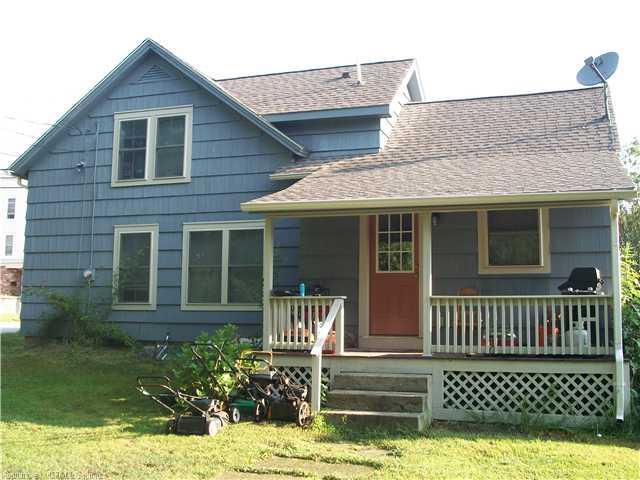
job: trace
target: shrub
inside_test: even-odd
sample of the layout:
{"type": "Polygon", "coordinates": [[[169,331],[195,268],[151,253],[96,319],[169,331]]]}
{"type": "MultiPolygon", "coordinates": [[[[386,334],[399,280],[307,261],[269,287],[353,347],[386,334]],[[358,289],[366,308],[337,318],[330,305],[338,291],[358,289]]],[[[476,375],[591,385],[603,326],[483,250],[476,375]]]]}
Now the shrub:
{"type": "MultiPolygon", "coordinates": [[[[229,396],[238,386],[236,380],[229,367],[220,357],[216,349],[199,346],[197,351],[203,356],[203,362],[197,360],[194,356],[190,344],[184,344],[177,355],[172,373],[177,386],[182,390],[193,395],[206,396],[226,400],[229,396]]],[[[242,351],[250,349],[251,345],[240,342],[237,325],[228,324],[211,334],[203,332],[196,338],[195,342],[201,344],[216,345],[222,352],[228,362],[235,364],[240,357],[242,351]]]]}
{"type": "Polygon", "coordinates": [[[110,303],[106,302],[92,301],[90,297],[90,292],[87,288],[68,295],[57,291],[44,289],[36,290],[34,293],[44,297],[53,309],[44,315],[44,322],[41,332],[42,336],[50,338],[59,338],[66,342],[78,343],[88,345],[118,346],[130,347],[134,346],[134,340],[117,325],[106,321],[110,312],[110,303]]]}

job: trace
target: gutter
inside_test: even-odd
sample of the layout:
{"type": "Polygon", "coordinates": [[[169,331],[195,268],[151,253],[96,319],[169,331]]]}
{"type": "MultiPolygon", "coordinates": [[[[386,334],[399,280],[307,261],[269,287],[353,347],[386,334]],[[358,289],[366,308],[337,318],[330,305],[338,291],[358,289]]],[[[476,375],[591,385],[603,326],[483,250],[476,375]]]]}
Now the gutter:
{"type": "Polygon", "coordinates": [[[490,205],[563,201],[605,200],[632,199],[636,196],[635,190],[613,190],[602,191],[537,193],[503,195],[444,197],[420,198],[413,197],[403,198],[377,198],[369,199],[365,198],[341,200],[285,201],[261,201],[255,200],[241,204],[241,210],[247,212],[295,212],[389,208],[434,207],[480,205],[490,205]]]}

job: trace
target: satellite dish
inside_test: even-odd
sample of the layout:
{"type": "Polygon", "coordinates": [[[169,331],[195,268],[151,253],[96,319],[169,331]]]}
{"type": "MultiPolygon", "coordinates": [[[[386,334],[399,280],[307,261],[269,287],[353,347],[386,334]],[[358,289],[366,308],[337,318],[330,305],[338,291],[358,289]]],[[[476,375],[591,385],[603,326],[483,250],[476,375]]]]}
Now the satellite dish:
{"type": "Polygon", "coordinates": [[[579,71],[577,75],[577,81],[584,86],[592,86],[602,83],[606,83],[607,79],[611,77],[616,70],[618,65],[619,55],[615,52],[608,52],[595,58],[591,57],[587,58],[584,62],[585,64],[579,71]]]}
{"type": "Polygon", "coordinates": [[[599,84],[603,84],[604,98],[604,117],[611,122],[610,117],[608,97],[608,86],[607,81],[613,74],[617,68],[619,57],[616,52],[607,52],[595,58],[591,57],[585,59],[583,67],[579,70],[576,78],[579,83],[585,86],[593,86],[599,84]]]}

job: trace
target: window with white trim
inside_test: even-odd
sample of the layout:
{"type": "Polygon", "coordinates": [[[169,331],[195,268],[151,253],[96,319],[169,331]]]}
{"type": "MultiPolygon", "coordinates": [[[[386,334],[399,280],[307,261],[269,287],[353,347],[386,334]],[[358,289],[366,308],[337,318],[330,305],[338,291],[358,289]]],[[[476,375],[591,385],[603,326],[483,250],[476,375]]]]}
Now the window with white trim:
{"type": "Polygon", "coordinates": [[[531,209],[508,209],[482,210],[478,211],[478,233],[479,273],[483,274],[540,273],[548,273],[550,268],[548,208],[533,208],[531,209]]]}
{"type": "Polygon", "coordinates": [[[183,235],[182,287],[182,310],[259,310],[262,297],[263,253],[263,241],[264,221],[244,221],[242,222],[203,222],[184,224],[183,235]]]}
{"type": "Polygon", "coordinates": [[[14,243],[14,236],[12,235],[6,235],[5,238],[5,256],[9,257],[13,255],[14,243]]]}
{"type": "Polygon", "coordinates": [[[115,113],[112,170],[112,186],[125,186],[190,181],[192,130],[193,106],[177,107],[115,113]]]}
{"type": "Polygon", "coordinates": [[[114,227],[114,251],[113,264],[114,302],[113,308],[123,310],[156,310],[156,304],[158,241],[158,224],[149,225],[118,225],[114,227]]]}
{"type": "Polygon", "coordinates": [[[389,214],[377,215],[377,236],[376,240],[377,272],[380,273],[403,272],[413,272],[414,268],[414,237],[414,227],[413,214],[409,213],[401,214],[389,214]]]}
{"type": "Polygon", "coordinates": [[[7,219],[14,219],[16,214],[16,198],[11,197],[13,198],[8,198],[7,207],[7,219]]]}

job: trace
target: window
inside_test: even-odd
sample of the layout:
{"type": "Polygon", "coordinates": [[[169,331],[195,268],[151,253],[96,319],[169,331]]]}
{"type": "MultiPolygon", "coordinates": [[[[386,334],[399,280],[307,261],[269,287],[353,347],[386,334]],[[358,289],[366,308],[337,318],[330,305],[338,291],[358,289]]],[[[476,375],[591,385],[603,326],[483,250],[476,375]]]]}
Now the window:
{"type": "Polygon", "coordinates": [[[13,254],[14,235],[6,235],[5,240],[5,256],[12,256],[13,254]]]}
{"type": "Polygon", "coordinates": [[[8,198],[7,209],[7,219],[13,219],[15,218],[16,210],[16,198],[8,198]]]}
{"type": "Polygon", "coordinates": [[[190,180],[192,122],[193,108],[189,106],[118,113],[114,114],[114,128],[112,186],[124,186],[182,182],[190,180]]]}
{"type": "Polygon", "coordinates": [[[413,227],[414,227],[413,214],[408,213],[400,214],[377,215],[377,272],[413,272],[414,268],[413,227]]]}
{"type": "Polygon", "coordinates": [[[115,297],[113,308],[124,310],[156,310],[156,302],[157,268],[158,246],[158,224],[151,225],[119,225],[114,227],[114,248],[113,269],[115,297]]]}
{"type": "Polygon", "coordinates": [[[249,222],[206,222],[185,224],[183,238],[182,289],[182,310],[261,310],[262,288],[263,232],[264,226],[262,220],[249,222]]]}
{"type": "Polygon", "coordinates": [[[550,267],[548,209],[513,209],[511,210],[481,210],[478,214],[479,273],[549,273],[550,267]]]}

